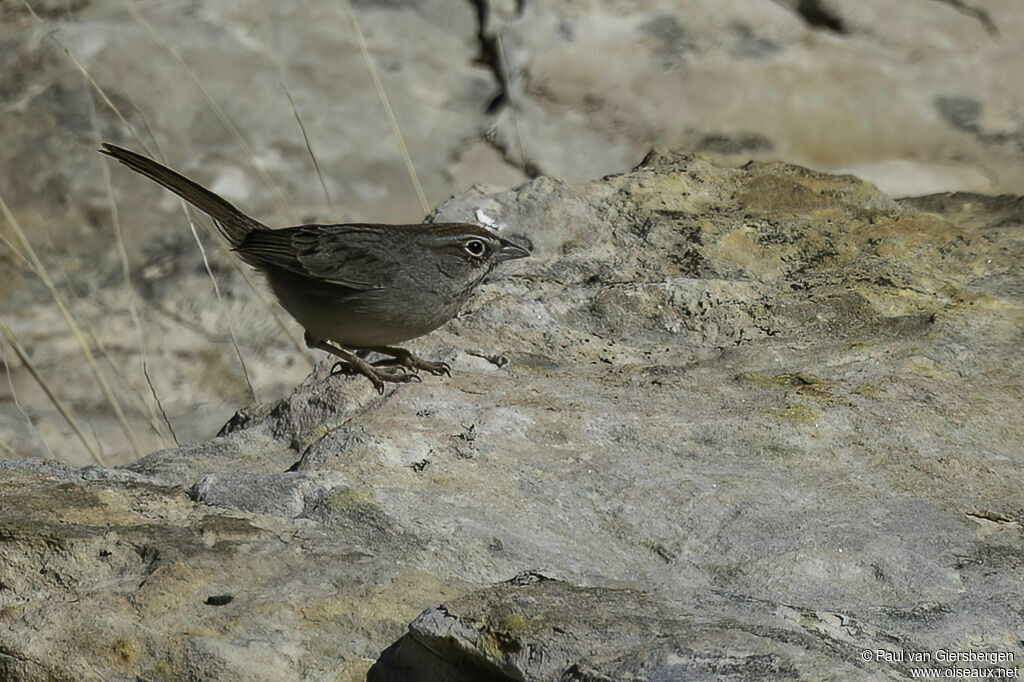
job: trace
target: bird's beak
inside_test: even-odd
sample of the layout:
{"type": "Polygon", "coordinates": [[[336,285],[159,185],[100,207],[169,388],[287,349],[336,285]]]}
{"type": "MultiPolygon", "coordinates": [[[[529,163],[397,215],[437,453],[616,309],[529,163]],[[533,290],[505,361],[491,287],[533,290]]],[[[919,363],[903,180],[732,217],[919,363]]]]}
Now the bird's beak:
{"type": "Polygon", "coordinates": [[[508,241],[502,240],[502,245],[498,253],[497,261],[500,262],[515,259],[528,257],[531,253],[525,248],[508,241]]]}

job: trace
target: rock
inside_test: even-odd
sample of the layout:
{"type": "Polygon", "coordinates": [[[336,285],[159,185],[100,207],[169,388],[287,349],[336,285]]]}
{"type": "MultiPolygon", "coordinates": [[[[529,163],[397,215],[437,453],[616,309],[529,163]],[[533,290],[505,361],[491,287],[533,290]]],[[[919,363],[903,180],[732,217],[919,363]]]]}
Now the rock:
{"type": "Polygon", "coordinates": [[[368,681],[414,682],[443,679],[457,682],[479,680],[514,680],[599,682],[617,680],[775,679],[813,677],[828,669],[851,678],[861,673],[856,660],[845,660],[808,633],[788,632],[789,637],[768,638],[759,627],[734,620],[681,613],[635,590],[622,588],[584,588],[530,573],[423,612],[410,626],[410,632],[384,653],[368,674],[368,681]]]}
{"type": "Polygon", "coordinates": [[[720,160],[739,164],[749,159],[782,159],[834,172],[852,172],[892,193],[905,195],[954,190],[1021,191],[1022,89],[1008,75],[1021,66],[1024,51],[1006,37],[1020,31],[1021,15],[1012,0],[975,4],[913,0],[904,3],[783,0],[756,2],[736,1],[685,4],[661,2],[625,6],[617,2],[567,2],[556,5],[521,4],[519,12],[499,14],[515,112],[498,117],[494,138],[510,157],[551,176],[579,180],[617,171],[654,145],[713,154],[720,160]]]}
{"type": "MultiPolygon", "coordinates": [[[[129,13],[119,1],[97,0],[38,7],[42,24],[21,4],[4,3],[0,45],[10,66],[0,77],[5,146],[0,151],[1,194],[37,250],[79,324],[98,338],[92,347],[141,447],[133,450],[47,290],[4,246],[0,288],[6,320],[74,414],[91,416],[83,430],[102,444],[108,463],[125,463],[160,448],[209,438],[239,406],[254,400],[277,401],[310,371],[312,353],[301,343],[302,333],[275,302],[262,281],[243,271],[201,217],[195,226],[207,253],[199,252],[180,203],[164,190],[113,165],[95,151],[102,139],[152,153],[274,227],[319,221],[419,222],[424,214],[344,7],[250,2],[235,6],[197,7],[182,1],[129,13]],[[104,93],[101,98],[68,54],[80,62],[104,93]],[[127,284],[118,246],[124,247],[127,284]]],[[[355,3],[353,10],[432,204],[463,188],[454,177],[514,184],[525,176],[474,145],[497,87],[488,70],[477,65],[476,16],[470,4],[452,0],[426,3],[355,3]]],[[[16,456],[28,456],[47,446],[80,465],[91,461],[24,367],[15,366],[12,391],[38,428],[13,411],[0,419],[0,438],[16,456]]]]}
{"type": "MultiPolygon", "coordinates": [[[[352,25],[356,18],[430,206],[479,183],[507,189],[542,175],[578,183],[630,168],[653,146],[704,153],[721,163],[782,159],[821,170],[854,174],[897,196],[959,191],[1021,194],[1024,189],[1024,89],[1018,76],[1024,66],[1024,24],[1017,0],[960,1],[802,0],[632,3],[597,0],[536,3],[508,0],[353,3],[351,17],[344,5],[247,0],[229,5],[173,1],[127,11],[119,0],[30,1],[38,21],[22,1],[0,3],[1,111],[0,194],[21,224],[82,328],[139,447],[132,446],[46,288],[19,257],[0,247],[0,305],[34,362],[110,465],[129,463],[154,450],[209,439],[242,404],[276,403],[310,372],[313,360],[297,327],[199,219],[195,225],[207,253],[200,253],[180,204],[166,192],[95,153],[103,139],[151,151],[275,227],[302,221],[419,221],[424,213],[352,25]]],[[[0,456],[15,458],[54,453],[74,465],[95,463],[25,368],[10,355],[11,382],[0,381],[0,456]]],[[[634,293],[608,292],[599,305],[613,317],[634,293]]],[[[744,295],[733,288],[715,297],[744,295]]]]}
{"type": "Polygon", "coordinates": [[[539,178],[508,192],[470,191],[439,206],[434,220],[468,219],[482,212],[504,234],[531,242],[535,255],[496,273],[464,315],[413,345],[418,353],[453,363],[453,375],[375,392],[362,377],[331,377],[321,366],[283,400],[245,407],[213,441],[157,451],[124,468],[77,468],[39,459],[0,462],[0,678],[421,679],[441,670],[455,679],[514,679],[907,678],[913,673],[906,652],[975,651],[1021,656],[1022,542],[1020,344],[1024,328],[1020,197],[947,194],[896,201],[866,182],[775,162],[727,168],[700,156],[654,151],[632,172],[582,184],[539,178]]]}

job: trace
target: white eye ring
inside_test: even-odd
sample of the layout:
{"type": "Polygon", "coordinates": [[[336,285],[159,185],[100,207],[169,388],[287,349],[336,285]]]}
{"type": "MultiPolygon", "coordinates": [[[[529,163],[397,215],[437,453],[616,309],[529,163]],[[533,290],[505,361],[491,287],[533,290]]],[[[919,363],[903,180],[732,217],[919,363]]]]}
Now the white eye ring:
{"type": "Polygon", "coordinates": [[[464,244],[465,251],[470,255],[478,258],[483,256],[486,252],[486,246],[482,240],[478,239],[469,239],[464,244]]]}

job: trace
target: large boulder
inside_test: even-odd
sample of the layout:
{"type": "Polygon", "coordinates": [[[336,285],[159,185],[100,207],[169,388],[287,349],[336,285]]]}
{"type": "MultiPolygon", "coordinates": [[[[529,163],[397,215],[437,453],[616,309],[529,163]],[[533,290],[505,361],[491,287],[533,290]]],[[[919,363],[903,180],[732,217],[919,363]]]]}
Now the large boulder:
{"type": "Polygon", "coordinates": [[[462,316],[411,345],[419,354],[453,363],[452,377],[393,387],[379,397],[363,377],[333,376],[321,365],[285,399],[245,407],[211,441],[155,452],[124,468],[78,468],[39,459],[0,463],[0,677],[31,679],[432,679],[437,670],[471,679],[588,680],[713,678],[899,679],[912,674],[907,652],[971,651],[1020,657],[1024,459],[1020,386],[1024,293],[1021,197],[944,194],[897,202],[866,182],[775,162],[725,168],[699,156],[652,152],[633,172],[578,185],[541,178],[510,192],[471,191],[440,206],[434,219],[489,220],[504,234],[531,244],[535,255],[499,271],[462,316]]]}
{"type": "MultiPolygon", "coordinates": [[[[195,221],[207,253],[200,254],[180,204],[169,193],[95,153],[101,140],[150,151],[270,225],[344,221],[419,222],[424,214],[352,23],[356,21],[431,207],[478,182],[508,188],[541,175],[579,183],[630,168],[653,146],[702,153],[724,163],[780,159],[824,171],[853,173],[895,196],[953,191],[1024,193],[1024,40],[1024,17],[1019,0],[659,0],[629,3],[613,0],[436,0],[338,3],[243,0],[227,3],[171,0],[135,7],[120,0],[0,1],[0,133],[0,194],[21,224],[80,324],[139,445],[133,448],[46,288],[6,246],[0,246],[0,309],[51,387],[103,447],[104,462],[121,465],[164,446],[207,440],[242,403],[282,399],[312,368],[299,331],[256,277],[248,283],[220,239],[195,221]]],[[[15,409],[0,410],[0,457],[26,457],[48,448],[73,465],[92,461],[28,371],[14,361],[10,385],[0,380],[1,404],[20,403],[36,429],[15,409]]]]}

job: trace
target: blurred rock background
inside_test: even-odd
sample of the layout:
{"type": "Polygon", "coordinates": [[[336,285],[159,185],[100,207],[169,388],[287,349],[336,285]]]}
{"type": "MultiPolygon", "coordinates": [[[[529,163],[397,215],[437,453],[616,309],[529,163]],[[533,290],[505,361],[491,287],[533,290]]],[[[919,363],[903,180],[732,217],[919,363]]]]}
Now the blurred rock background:
{"type": "MultiPolygon", "coordinates": [[[[0,1],[0,193],[81,327],[138,444],[132,447],[50,294],[31,267],[10,219],[0,225],[0,317],[108,463],[123,463],[165,445],[207,439],[245,403],[278,399],[309,373],[316,355],[300,347],[301,330],[272,302],[258,278],[251,287],[202,217],[194,222],[221,294],[216,294],[180,201],[94,152],[100,140],[148,149],[272,226],[309,221],[419,221],[424,215],[350,20],[356,18],[431,207],[475,184],[509,189],[538,174],[578,182],[630,169],[653,146],[701,152],[724,164],[771,158],[862,177],[894,196],[960,190],[996,193],[1024,191],[1024,43],[1024,10],[1016,0],[747,0],[553,3],[443,0],[352,3],[294,2],[122,2],[118,0],[0,1]]],[[[50,453],[75,465],[93,461],[7,342],[2,345],[8,369],[0,379],[0,457],[17,458],[50,453]]],[[[415,345],[430,351],[430,336],[415,345]]]]}

